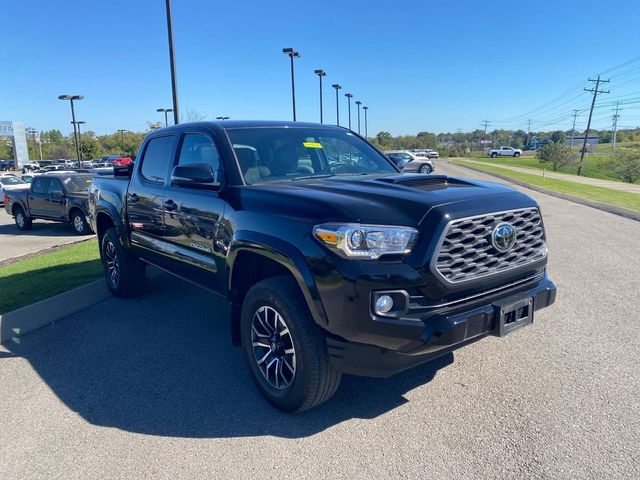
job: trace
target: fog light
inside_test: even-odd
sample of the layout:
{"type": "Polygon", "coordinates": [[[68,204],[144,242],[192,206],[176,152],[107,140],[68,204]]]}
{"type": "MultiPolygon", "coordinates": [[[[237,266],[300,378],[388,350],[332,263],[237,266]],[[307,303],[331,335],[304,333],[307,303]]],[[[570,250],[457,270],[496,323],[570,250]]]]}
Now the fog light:
{"type": "Polygon", "coordinates": [[[392,310],[394,303],[392,297],[388,295],[382,295],[376,300],[375,309],[377,314],[385,314],[392,310]]]}

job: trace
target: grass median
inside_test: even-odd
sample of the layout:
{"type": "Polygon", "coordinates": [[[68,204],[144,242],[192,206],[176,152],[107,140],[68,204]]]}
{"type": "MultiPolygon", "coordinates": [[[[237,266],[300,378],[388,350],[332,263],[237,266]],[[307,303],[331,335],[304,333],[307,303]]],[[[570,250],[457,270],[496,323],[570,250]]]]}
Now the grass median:
{"type": "Polygon", "coordinates": [[[621,191],[563,180],[545,178],[540,175],[522,173],[507,169],[463,161],[464,160],[455,160],[451,163],[470,167],[484,171],[494,173],[530,184],[569,195],[574,196],[621,207],[636,211],[640,211],[640,195],[632,193],[621,191]]]}
{"type": "Polygon", "coordinates": [[[0,314],[2,314],[70,290],[88,283],[103,276],[103,272],[96,240],[90,240],[10,264],[0,268],[0,314]]]}

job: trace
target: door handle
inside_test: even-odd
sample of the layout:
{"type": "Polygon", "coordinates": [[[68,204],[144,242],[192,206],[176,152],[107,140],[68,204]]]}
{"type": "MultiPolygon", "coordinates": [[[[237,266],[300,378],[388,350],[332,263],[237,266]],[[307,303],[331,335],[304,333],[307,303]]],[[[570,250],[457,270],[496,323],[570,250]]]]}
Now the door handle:
{"type": "Polygon", "coordinates": [[[130,195],[129,193],[129,201],[132,203],[136,203],[139,201],[139,197],[135,193],[131,193],[130,195]]]}
{"type": "Polygon", "coordinates": [[[169,211],[171,211],[175,210],[178,206],[173,200],[169,199],[164,202],[164,208],[169,211]]]}

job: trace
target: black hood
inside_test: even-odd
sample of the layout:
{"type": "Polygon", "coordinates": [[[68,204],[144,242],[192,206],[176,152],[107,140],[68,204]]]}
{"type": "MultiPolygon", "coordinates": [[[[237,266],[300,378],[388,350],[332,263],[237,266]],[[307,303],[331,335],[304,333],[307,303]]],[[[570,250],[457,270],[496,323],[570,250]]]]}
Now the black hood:
{"type": "Polygon", "coordinates": [[[510,187],[497,183],[455,178],[442,175],[423,175],[393,174],[389,175],[344,176],[286,181],[268,182],[239,188],[232,195],[231,201],[236,209],[297,218],[311,222],[346,222],[414,226],[419,225],[429,212],[438,210],[441,206],[456,204],[456,209],[447,208],[447,213],[455,212],[454,217],[536,205],[535,201],[510,187]]]}

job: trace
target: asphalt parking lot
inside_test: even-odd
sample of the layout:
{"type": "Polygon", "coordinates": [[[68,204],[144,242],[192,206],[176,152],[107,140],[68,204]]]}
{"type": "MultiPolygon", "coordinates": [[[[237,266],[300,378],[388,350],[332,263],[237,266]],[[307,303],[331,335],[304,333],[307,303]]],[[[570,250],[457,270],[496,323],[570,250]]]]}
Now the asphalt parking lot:
{"type": "MultiPolygon", "coordinates": [[[[142,297],[126,300],[111,299],[23,338],[21,343],[0,347],[0,479],[61,478],[420,478],[443,479],[475,478],[640,479],[640,341],[637,328],[640,322],[640,223],[554,197],[523,189],[541,203],[550,247],[550,276],[558,285],[557,304],[538,313],[534,324],[505,338],[490,337],[436,361],[385,380],[346,377],[334,399],[314,410],[291,417],[267,405],[253,386],[239,349],[230,347],[228,325],[222,320],[224,305],[184,283],[159,277],[142,297]]],[[[493,178],[438,161],[437,173],[493,178]]]]}
{"type": "Polygon", "coordinates": [[[13,217],[6,213],[4,206],[0,206],[0,264],[10,259],[23,256],[49,248],[76,242],[90,238],[90,236],[80,236],[75,233],[71,225],[64,223],[52,222],[41,220],[37,220],[33,222],[33,228],[29,231],[21,232],[15,224],[13,217]]]}

